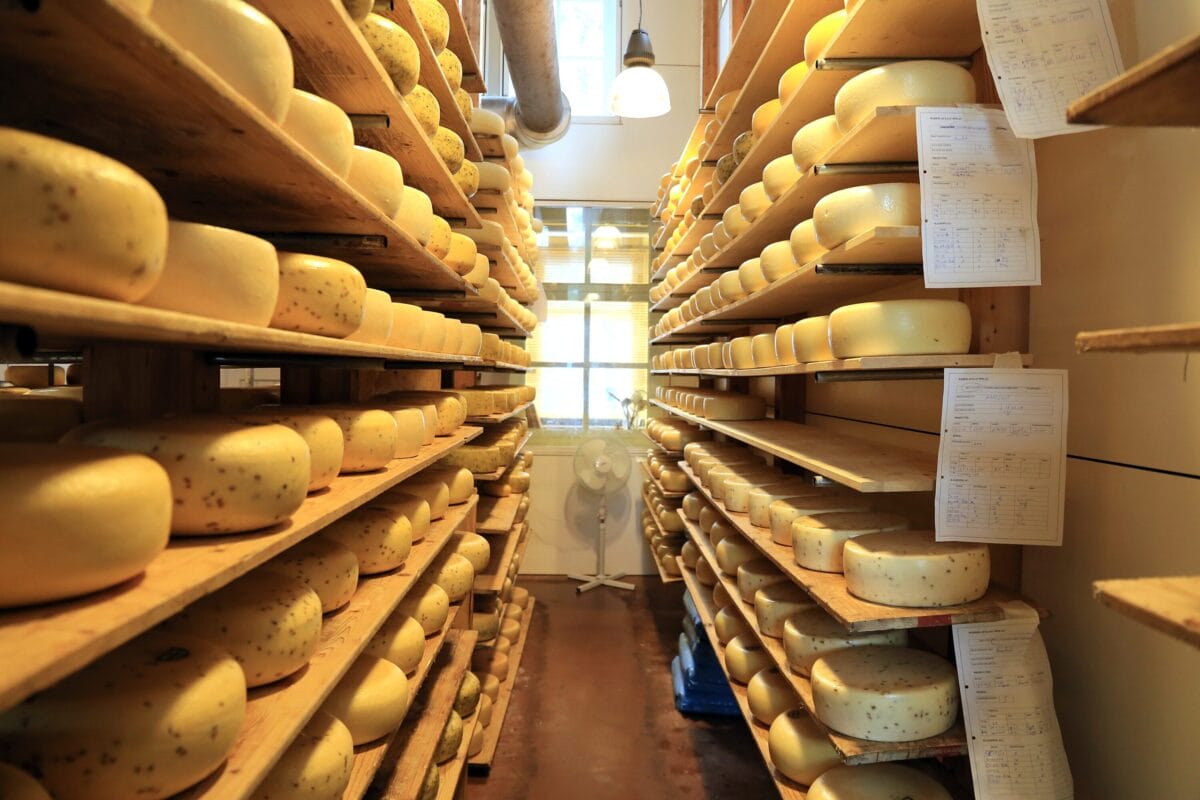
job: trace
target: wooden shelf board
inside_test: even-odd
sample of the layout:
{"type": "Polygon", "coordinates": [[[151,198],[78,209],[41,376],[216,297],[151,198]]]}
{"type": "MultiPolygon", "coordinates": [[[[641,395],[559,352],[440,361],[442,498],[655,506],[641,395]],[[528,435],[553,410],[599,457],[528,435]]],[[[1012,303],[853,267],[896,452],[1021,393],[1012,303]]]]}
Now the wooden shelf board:
{"type": "Polygon", "coordinates": [[[648,461],[644,459],[637,459],[638,463],[647,479],[654,485],[661,494],[664,499],[681,499],[688,493],[685,491],[676,491],[666,490],[661,483],[651,472],[649,466],[648,461]]]}
{"type": "Polygon", "coordinates": [[[743,84],[778,27],[786,9],[791,4],[791,0],[755,0],[746,11],[728,54],[712,87],[704,101],[704,109],[714,109],[717,100],[726,93],[741,90],[743,84]]]}
{"type": "MultiPolygon", "coordinates": [[[[350,782],[343,794],[342,800],[361,800],[371,785],[383,762],[388,749],[396,735],[395,730],[385,738],[356,747],[350,782]]],[[[441,652],[450,631],[454,629],[457,618],[467,605],[461,602],[452,606],[443,627],[435,634],[426,638],[424,650],[418,666],[408,683],[410,697],[415,697],[423,686],[441,652]]]]}
{"type": "MultiPolygon", "coordinates": [[[[919,370],[958,368],[993,368],[998,354],[965,354],[956,355],[899,356],[854,358],[782,366],[747,369],[711,369],[653,370],[653,374],[684,375],[701,375],[717,377],[764,377],[815,374],[833,372],[857,372],[919,370]]],[[[1033,363],[1033,355],[1021,354],[1022,365],[1029,368],[1033,363]]]]}
{"type": "Polygon", "coordinates": [[[516,267],[512,263],[507,253],[500,247],[477,244],[477,251],[487,256],[492,263],[489,277],[495,278],[500,285],[504,287],[512,297],[520,302],[527,302],[536,298],[527,298],[524,287],[519,283],[516,267]]]}
{"type": "Polygon", "coordinates": [[[1186,352],[1200,350],[1200,323],[1145,326],[1082,332],[1076,335],[1075,343],[1078,352],[1108,351],[1113,352],[1186,352]]]}
{"type": "MultiPolygon", "coordinates": [[[[650,311],[655,312],[662,313],[682,305],[686,302],[687,297],[672,293],[666,295],[649,307],[650,311]]],[[[711,273],[707,273],[703,270],[692,277],[702,279],[710,277],[714,280],[719,276],[719,272],[711,273]]],[[[708,281],[695,288],[702,288],[703,285],[707,285],[712,281],[708,281]]]]}
{"type": "Polygon", "coordinates": [[[175,538],[140,576],[116,587],[73,600],[0,612],[0,709],[7,708],[77,670],[182,609],[186,604],[214,591],[435,462],[451,450],[481,434],[480,428],[462,427],[452,436],[438,438],[415,458],[394,461],[385,469],[372,473],[340,476],[325,490],[309,496],[290,521],[262,531],[224,536],[175,538]]]}
{"type": "Polygon", "coordinates": [[[500,192],[493,190],[480,189],[472,196],[471,201],[481,219],[495,222],[501,226],[509,240],[520,255],[528,261],[530,254],[526,251],[525,240],[518,224],[515,211],[516,203],[511,190],[500,192]]]}
{"type": "Polygon", "coordinates": [[[778,319],[790,316],[802,316],[805,312],[845,299],[864,295],[920,277],[908,274],[820,274],[819,269],[825,265],[858,264],[880,265],[889,264],[913,265],[921,263],[921,238],[918,226],[878,227],[859,235],[758,291],[728,305],[692,319],[674,330],[654,337],[650,344],[664,343],[682,334],[736,330],[747,326],[745,320],[778,319]]]}
{"type": "Polygon", "coordinates": [[[535,599],[531,597],[523,612],[521,633],[508,654],[509,670],[508,678],[501,683],[497,700],[494,704],[491,723],[485,728],[483,748],[479,753],[468,759],[468,765],[489,769],[495,758],[500,736],[519,672],[520,663],[528,636],[536,603],[535,599]]]}
{"type": "Polygon", "coordinates": [[[495,332],[501,335],[523,338],[531,334],[515,318],[495,303],[484,299],[473,288],[461,297],[443,297],[435,295],[414,294],[410,296],[400,292],[393,292],[393,298],[420,306],[425,309],[438,311],[479,325],[486,332],[495,332]]]}
{"type": "MultiPolygon", "coordinates": [[[[88,147],[122,161],[148,179],[162,195],[173,217],[250,231],[272,240],[280,247],[342,258],[362,268],[374,266],[383,286],[417,285],[440,289],[461,289],[464,281],[286,134],[278,125],[228,87],[211,69],[177,45],[147,18],[113,0],[81,5],[69,3],[43,3],[36,12],[8,14],[0,35],[10,79],[0,86],[0,124],[33,131],[88,147]]],[[[404,164],[406,174],[418,175],[422,147],[434,157],[425,143],[409,142],[404,164]]],[[[338,17],[353,42],[362,38],[338,17]]],[[[398,119],[393,130],[404,131],[406,123],[398,119]]],[[[321,0],[339,11],[338,0],[321,0]]]]}
{"type": "Polygon", "coordinates": [[[504,497],[480,496],[476,527],[476,532],[482,535],[493,534],[504,534],[512,529],[519,506],[525,495],[524,493],[514,493],[504,497]]]}
{"type": "Polygon", "coordinates": [[[473,589],[475,593],[498,594],[503,588],[504,581],[508,578],[508,571],[523,537],[525,525],[521,523],[512,527],[503,537],[493,537],[488,541],[492,548],[490,560],[486,570],[476,575],[473,589]]]}
{"type": "Polygon", "coordinates": [[[1067,110],[1067,120],[1072,123],[1144,126],[1200,126],[1200,114],[1196,102],[1196,86],[1200,84],[1200,32],[1174,44],[1071,103],[1067,110]]]}
{"type": "MultiPolygon", "coordinates": [[[[466,219],[469,225],[479,225],[474,212],[404,101],[398,97],[383,67],[338,0],[314,0],[302,4],[286,0],[252,0],[254,4],[287,31],[295,60],[298,85],[339,105],[349,114],[383,116],[389,121],[386,127],[355,129],[356,142],[396,156],[404,169],[405,181],[429,195],[438,214],[449,219],[466,219]]],[[[442,106],[443,125],[460,134],[469,153],[473,141],[452,98],[448,109],[436,83],[441,82],[443,94],[450,92],[435,60],[432,73],[428,74],[427,61],[433,54],[418,26],[419,36],[414,35],[422,60],[421,82],[427,86],[442,106]]],[[[407,3],[397,3],[398,10],[384,13],[407,29],[403,13],[415,20],[407,3]]]]}
{"type": "Polygon", "coordinates": [[[679,563],[683,579],[698,611],[704,628],[737,704],[770,775],[780,795],[783,800],[803,800],[808,796],[805,787],[784,776],[775,768],[769,752],[768,739],[769,729],[756,720],[750,710],[747,689],[731,679],[725,663],[724,648],[720,643],[715,631],[713,619],[715,613],[712,607],[711,595],[691,571],[686,568],[680,558],[679,563]]]}
{"type": "Polygon", "coordinates": [[[449,37],[447,46],[461,61],[463,70],[462,89],[472,94],[481,94],[487,91],[482,75],[478,57],[472,44],[467,25],[458,0],[440,0],[450,19],[449,37]]]}
{"type": "Polygon", "coordinates": [[[463,734],[460,746],[454,757],[448,761],[438,766],[439,776],[439,788],[436,796],[437,800],[453,800],[464,797],[459,792],[459,783],[465,771],[471,740],[478,722],[478,713],[474,713],[463,720],[463,734]]]}
{"type": "Polygon", "coordinates": [[[831,41],[822,55],[821,59],[862,58],[960,58],[970,56],[983,46],[975,0],[862,0],[849,14],[845,26],[831,41]]]}
{"type": "Polygon", "coordinates": [[[420,693],[415,696],[405,721],[398,730],[389,752],[396,758],[381,796],[401,798],[417,798],[420,794],[420,789],[438,743],[456,699],[463,676],[469,670],[471,657],[478,634],[472,630],[456,630],[447,633],[447,641],[438,664],[420,693]]]}
{"type": "Polygon", "coordinates": [[[285,680],[250,690],[245,719],[231,753],[222,769],[182,795],[180,800],[199,798],[226,800],[249,797],[316,711],[409,590],[418,580],[474,508],[474,497],[471,502],[453,507],[446,517],[432,524],[424,540],[414,544],[402,567],[385,575],[363,576],[349,605],[323,619],[319,649],[304,669],[285,680]]]}
{"type": "Polygon", "coordinates": [[[1196,647],[1200,647],[1200,576],[1100,580],[1093,583],[1094,596],[1102,603],[1140,622],[1196,647]]]}
{"type": "MultiPolygon", "coordinates": [[[[705,216],[696,219],[680,239],[676,245],[670,252],[672,257],[676,257],[680,259],[685,259],[699,243],[704,234],[711,233],[717,222],[721,221],[720,214],[724,207],[720,207],[714,216],[705,216]]],[[[710,203],[708,208],[713,208],[714,204],[710,203]]],[[[706,215],[710,212],[706,209],[706,215]]]]}
{"type": "Polygon", "coordinates": [[[652,404],[694,424],[723,434],[776,457],[797,465],[861,492],[920,492],[933,490],[936,473],[936,455],[880,444],[797,423],[771,419],[744,421],[712,421],[675,409],[657,400],[651,400],[652,404]]]}
{"type": "Polygon", "coordinates": [[[473,425],[484,424],[494,424],[508,420],[524,413],[534,404],[534,400],[519,405],[511,411],[503,412],[498,412],[489,415],[471,416],[467,417],[466,422],[473,425]]]}

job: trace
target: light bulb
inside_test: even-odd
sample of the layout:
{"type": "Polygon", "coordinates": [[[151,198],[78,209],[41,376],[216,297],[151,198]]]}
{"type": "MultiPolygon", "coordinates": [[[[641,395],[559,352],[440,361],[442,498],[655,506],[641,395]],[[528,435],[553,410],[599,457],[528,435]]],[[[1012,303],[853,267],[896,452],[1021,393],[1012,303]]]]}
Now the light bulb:
{"type": "Polygon", "coordinates": [[[610,106],[613,113],[618,116],[633,118],[650,118],[664,115],[671,110],[669,91],[661,75],[652,68],[644,66],[631,66],[622,70],[613,83],[610,106]]]}

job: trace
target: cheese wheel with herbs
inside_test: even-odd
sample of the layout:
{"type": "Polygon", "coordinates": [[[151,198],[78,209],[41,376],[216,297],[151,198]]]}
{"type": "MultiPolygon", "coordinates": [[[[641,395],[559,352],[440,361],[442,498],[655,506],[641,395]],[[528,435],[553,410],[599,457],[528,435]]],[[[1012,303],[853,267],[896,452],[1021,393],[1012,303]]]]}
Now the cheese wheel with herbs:
{"type": "Polygon", "coordinates": [[[903,742],[924,739],[941,734],[954,725],[959,711],[958,679],[955,665],[940,656],[906,647],[868,645],[826,653],[812,665],[811,674],[814,710],[822,723],[841,733],[868,741],[903,742]]]}
{"type": "Polygon", "coordinates": [[[827,15],[816,22],[809,30],[805,37],[804,44],[804,51],[805,61],[810,69],[814,67],[815,63],[823,54],[832,40],[843,28],[847,19],[847,11],[843,9],[827,15]]]}
{"type": "Polygon", "coordinates": [[[419,665],[425,649],[425,633],[420,623],[412,617],[397,612],[386,620],[364,649],[364,654],[388,660],[404,671],[408,675],[413,675],[419,665]]]}
{"type": "Polygon", "coordinates": [[[465,158],[465,147],[461,138],[458,134],[445,127],[439,126],[431,141],[435,151],[445,164],[450,173],[456,173],[462,166],[465,158]]]}
{"type": "Polygon", "coordinates": [[[815,607],[795,613],[784,621],[783,644],[789,667],[799,675],[808,676],[815,661],[825,654],[848,648],[871,645],[904,647],[908,644],[908,633],[906,629],[860,632],[851,632],[821,608],[815,607]]]}
{"type": "Polygon", "coordinates": [[[969,307],[960,300],[923,300],[880,301],[841,306],[829,315],[829,344],[833,355],[838,358],[877,356],[967,353],[970,347],[972,324],[969,307]]]}
{"type": "Polygon", "coordinates": [[[473,496],[475,488],[474,479],[470,471],[464,468],[434,466],[420,473],[414,478],[404,483],[410,483],[424,479],[442,481],[448,488],[448,504],[453,505],[459,505],[466,502],[473,496]]]}
{"type": "Polygon", "coordinates": [[[318,711],[294,739],[251,796],[251,800],[285,800],[299,795],[308,800],[339,800],[349,783],[354,759],[353,738],[348,728],[339,720],[327,713],[318,711]]]}
{"type": "Polygon", "coordinates": [[[478,707],[482,692],[482,687],[479,678],[472,672],[468,670],[464,674],[457,693],[453,710],[461,716],[468,717],[472,715],[478,707]]]}
{"type": "Polygon", "coordinates": [[[823,247],[832,249],[878,227],[920,226],[921,222],[921,201],[919,183],[882,183],[847,188],[830,193],[816,203],[813,213],[813,219],[816,238],[823,247]]]}
{"type": "Polygon", "coordinates": [[[362,325],[367,287],[362,274],[350,264],[334,259],[305,254],[282,252],[278,254],[279,272],[279,292],[269,327],[338,338],[343,338],[355,332],[362,325]]]}
{"type": "Polygon", "coordinates": [[[17,765],[36,766],[42,784],[55,798],[107,798],[132,797],[163,800],[195,784],[220,767],[233,746],[245,717],[246,685],[241,667],[232,655],[206,640],[158,629],[138,637],[45,690],[0,713],[0,760],[17,765]],[[106,757],[79,758],[79,753],[102,754],[106,757]]]}
{"type": "Polygon", "coordinates": [[[455,92],[462,88],[463,72],[461,61],[455,53],[449,49],[443,49],[437,56],[438,63],[450,86],[452,92],[455,92]]]}
{"type": "Polygon", "coordinates": [[[834,105],[836,118],[842,132],[848,132],[882,106],[949,106],[962,103],[975,103],[976,87],[974,79],[969,71],[953,63],[935,60],[914,60],[897,62],[869,69],[851,78],[837,92],[834,105]]]}
{"type": "Polygon", "coordinates": [[[436,0],[410,0],[412,8],[422,29],[425,34],[434,53],[438,54],[446,48],[449,36],[450,22],[446,9],[436,0]]]}
{"type": "Polygon", "coordinates": [[[404,671],[388,660],[367,655],[360,655],[330,693],[320,709],[342,721],[350,732],[355,745],[361,745],[381,738],[397,728],[407,713],[410,699],[408,681],[404,671]]]}
{"type": "Polygon", "coordinates": [[[865,535],[845,541],[843,558],[847,590],[856,597],[886,605],[906,607],[942,607],[969,603],[982,597],[987,591],[990,578],[990,550],[985,543],[935,541],[934,532],[899,530],[865,535]]]}
{"type": "Polygon", "coordinates": [[[487,538],[473,532],[461,531],[453,534],[449,547],[456,553],[462,556],[469,562],[476,573],[483,573],[487,568],[491,555],[491,547],[487,538]]]}
{"type": "Polygon", "coordinates": [[[908,519],[900,515],[882,512],[867,511],[863,512],[834,512],[796,518],[792,523],[792,546],[796,563],[805,568],[824,572],[839,573],[843,571],[843,548],[846,541],[866,534],[907,529],[909,525],[908,519]]]}
{"type": "Polygon", "coordinates": [[[429,137],[434,136],[441,119],[441,105],[431,91],[419,83],[407,95],[403,96],[403,100],[417,120],[425,135],[429,137]]]}
{"type": "Polygon", "coordinates": [[[761,217],[772,204],[772,200],[767,193],[764,184],[760,181],[749,185],[743,189],[739,197],[739,207],[744,217],[751,223],[761,217]]]}
{"type": "Polygon", "coordinates": [[[784,155],[774,159],[766,165],[761,176],[765,192],[772,202],[776,201],[781,197],[801,178],[803,173],[798,168],[794,159],[789,155],[784,155]]]}
{"type": "Polygon", "coordinates": [[[746,158],[757,143],[758,137],[753,131],[748,130],[739,135],[734,139],[732,153],[737,163],[741,163],[746,158]]]}
{"type": "Polygon", "coordinates": [[[450,250],[452,231],[448,222],[442,217],[435,214],[432,219],[431,234],[426,247],[434,256],[440,259],[444,259],[450,250]]]}
{"type": "Polygon", "coordinates": [[[358,560],[360,574],[367,575],[387,572],[402,565],[411,549],[413,541],[413,528],[407,517],[390,513],[386,509],[378,507],[364,507],[356,510],[332,523],[317,535],[341,544],[354,552],[358,560]]]}
{"type": "Polygon", "coordinates": [[[859,800],[863,798],[897,798],[903,800],[951,800],[952,795],[934,779],[915,769],[901,764],[879,763],[853,766],[837,765],[831,767],[813,780],[808,793],[808,800],[859,800]]]}
{"type": "Polygon", "coordinates": [[[468,199],[473,197],[479,191],[480,175],[478,164],[464,158],[460,160],[458,169],[453,172],[454,181],[468,199]]]}
{"type": "Polygon", "coordinates": [[[310,477],[307,489],[309,493],[322,489],[329,485],[338,474],[344,459],[345,441],[341,426],[330,416],[316,412],[308,413],[297,410],[287,410],[265,407],[236,413],[234,419],[251,424],[279,424],[291,429],[300,435],[308,446],[310,457],[310,477]]]}
{"type": "Polygon", "coordinates": [[[761,552],[757,547],[740,535],[735,534],[723,538],[715,546],[717,565],[724,574],[736,578],[739,567],[743,564],[761,557],[761,552]]]}
{"type": "Polygon", "coordinates": [[[259,569],[245,575],[213,593],[194,602],[164,624],[167,629],[208,640],[232,654],[243,669],[247,687],[262,686],[284,678],[304,667],[315,653],[319,644],[322,624],[322,600],[305,581],[276,571],[259,569]]]}
{"type": "Polygon", "coordinates": [[[360,30],[392,81],[399,95],[408,95],[418,83],[420,72],[420,55],[416,44],[409,33],[393,21],[376,13],[370,13],[359,25],[360,30]]]}
{"type": "Polygon", "coordinates": [[[355,145],[353,148],[350,167],[345,178],[349,185],[386,217],[392,217],[399,211],[402,202],[404,185],[403,171],[398,161],[392,156],[369,147],[355,145]]]}
{"type": "Polygon", "coordinates": [[[404,490],[408,487],[401,486],[393,489],[375,498],[365,507],[378,509],[383,511],[393,518],[407,520],[412,532],[412,543],[423,541],[429,530],[432,518],[432,510],[427,500],[404,490]]]}
{"type": "Polygon", "coordinates": [[[448,618],[450,602],[445,590],[436,584],[423,579],[410,589],[397,607],[397,612],[415,618],[425,632],[426,637],[434,635],[440,631],[448,618]]]}
{"type": "Polygon", "coordinates": [[[870,502],[862,497],[861,493],[832,490],[815,489],[801,496],[797,496],[776,500],[769,505],[768,512],[772,542],[791,548],[792,542],[792,522],[799,517],[828,512],[855,511],[869,511],[871,507],[870,502]]]}
{"type": "Polygon", "coordinates": [[[470,561],[463,556],[453,552],[447,552],[442,555],[427,569],[426,578],[436,584],[442,587],[451,602],[457,602],[463,599],[473,586],[476,571],[470,561]]]}
{"type": "Polygon", "coordinates": [[[304,584],[315,592],[320,600],[323,613],[329,613],[348,604],[356,591],[359,572],[358,558],[353,551],[336,541],[315,536],[298,543],[264,565],[263,570],[285,575],[304,584]]]}
{"type": "Polygon", "coordinates": [[[82,445],[0,444],[0,481],[7,521],[0,533],[0,547],[5,555],[0,561],[0,608],[65,599],[112,586],[139,574],[167,545],[172,516],[171,482],[164,468],[147,456],[82,445]]]}
{"type": "Polygon", "coordinates": [[[736,578],[738,590],[743,601],[753,605],[757,591],[775,584],[782,583],[789,580],[771,560],[761,557],[752,559],[741,564],[736,571],[736,578]]]}
{"type": "Polygon", "coordinates": [[[808,593],[790,580],[773,582],[758,589],[752,599],[760,633],[782,640],[786,621],[796,614],[817,607],[808,593]]]}
{"type": "Polygon", "coordinates": [[[724,657],[730,680],[745,685],[760,671],[769,667],[773,664],[771,657],[758,639],[752,633],[737,636],[725,646],[724,657]]]}
{"type": "MultiPolygon", "coordinates": [[[[779,772],[792,780],[805,785],[812,784],[825,772],[841,764],[841,757],[831,743],[828,736],[804,709],[793,708],[777,716],[771,724],[768,736],[768,751],[772,762],[779,772]]],[[[866,800],[867,795],[852,795],[841,800],[866,800]]]]}
{"type": "Polygon", "coordinates": [[[457,753],[462,741],[464,729],[463,721],[460,715],[452,709],[448,719],[438,740],[432,758],[432,763],[440,765],[452,759],[457,753]]]}
{"type": "Polygon", "coordinates": [[[778,716],[799,705],[800,700],[788,679],[777,667],[772,665],[761,670],[752,677],[747,686],[747,697],[752,716],[763,725],[770,726],[778,716]]]}
{"type": "Polygon", "coordinates": [[[832,360],[834,355],[829,345],[828,325],[829,321],[829,316],[808,317],[792,324],[792,343],[798,363],[806,363],[832,360]]]}

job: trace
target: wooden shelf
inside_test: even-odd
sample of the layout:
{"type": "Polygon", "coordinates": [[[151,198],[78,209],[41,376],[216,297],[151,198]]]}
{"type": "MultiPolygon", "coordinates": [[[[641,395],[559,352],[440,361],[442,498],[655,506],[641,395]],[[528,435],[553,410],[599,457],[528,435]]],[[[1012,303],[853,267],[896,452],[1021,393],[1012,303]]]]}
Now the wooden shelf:
{"type": "Polygon", "coordinates": [[[687,569],[679,558],[679,566],[688,591],[701,618],[702,624],[728,682],[733,695],[771,777],[780,795],[783,800],[803,800],[808,796],[805,787],[784,776],[775,768],[769,752],[768,739],[769,729],[754,718],[750,710],[746,687],[739,684],[731,679],[725,663],[724,648],[720,643],[714,628],[711,594],[698,580],[693,572],[687,569]]]}
{"type": "Polygon", "coordinates": [[[849,12],[846,24],[832,40],[820,58],[824,61],[860,58],[901,59],[908,58],[953,59],[971,56],[983,47],[975,0],[862,0],[849,12]]]}
{"type": "Polygon", "coordinates": [[[652,344],[664,343],[684,334],[725,332],[746,327],[749,320],[776,319],[797,315],[851,298],[858,297],[919,278],[921,258],[921,238],[918,226],[878,227],[859,235],[758,291],[730,304],[694,318],[672,331],[658,335],[651,340],[652,344]],[[869,267],[865,270],[854,270],[856,266],[869,267]]]}
{"type": "Polygon", "coordinates": [[[476,526],[476,532],[482,535],[495,534],[504,534],[510,531],[514,525],[518,507],[525,496],[525,493],[514,493],[504,497],[481,496],[479,500],[478,515],[476,526]]]}
{"type": "Polygon", "coordinates": [[[435,294],[413,294],[393,293],[394,297],[430,310],[438,311],[478,325],[486,332],[495,332],[502,336],[522,338],[528,337],[530,333],[513,316],[493,302],[484,300],[473,288],[462,296],[439,296],[435,294]]]}
{"type": "Polygon", "coordinates": [[[518,676],[521,659],[529,633],[536,601],[531,597],[523,612],[521,632],[516,642],[513,642],[508,656],[509,670],[507,679],[501,683],[497,700],[494,705],[491,723],[485,728],[483,747],[479,753],[468,759],[468,765],[489,769],[495,758],[499,739],[518,676]]]}
{"type": "MultiPolygon", "coordinates": [[[[343,794],[342,800],[361,800],[371,785],[382,764],[396,733],[388,735],[379,740],[356,747],[350,782],[343,794]]],[[[466,610],[466,604],[461,602],[451,606],[447,619],[440,631],[426,639],[423,653],[416,671],[408,680],[409,698],[417,696],[434,666],[451,631],[466,626],[457,624],[458,617],[466,610]]]]}
{"type": "Polygon", "coordinates": [[[956,606],[939,608],[905,608],[883,605],[862,600],[850,594],[843,574],[821,572],[804,568],[796,564],[792,548],[776,544],[771,538],[769,530],[751,525],[747,514],[729,511],[700,485],[698,477],[689,469],[685,469],[699,491],[716,511],[781,570],[790,580],[802,588],[835,619],[850,631],[859,632],[899,629],[942,627],[955,624],[996,621],[1005,618],[1001,603],[1025,599],[1012,592],[993,586],[983,598],[973,602],[956,606]]]}
{"type": "Polygon", "coordinates": [[[466,796],[460,792],[459,783],[465,771],[471,740],[478,724],[479,724],[477,712],[463,719],[463,734],[459,749],[452,759],[438,766],[439,776],[439,788],[436,796],[437,800],[454,800],[466,796]]]}
{"type": "Polygon", "coordinates": [[[516,203],[510,192],[502,193],[491,190],[481,189],[470,199],[482,219],[494,222],[501,226],[510,241],[520,255],[529,262],[530,256],[525,245],[525,238],[517,222],[515,211],[516,203]]]}
{"type": "MultiPolygon", "coordinates": [[[[683,175],[686,162],[696,155],[701,144],[706,126],[714,117],[712,111],[701,109],[696,122],[689,136],[685,142],[679,157],[670,173],[672,177],[672,182],[683,175]]],[[[661,248],[670,232],[679,221],[679,216],[674,216],[664,223],[654,247],[661,248]]],[[[659,220],[669,201],[669,193],[662,195],[651,209],[651,216],[659,220]]]]}
{"type": "Polygon", "coordinates": [[[457,697],[457,693],[464,675],[468,671],[472,654],[478,635],[474,630],[457,630],[447,633],[446,644],[431,676],[432,680],[414,698],[408,715],[396,734],[389,751],[395,760],[382,793],[383,797],[414,798],[419,797],[421,787],[436,748],[457,697]]]}
{"type": "MultiPolygon", "coordinates": [[[[782,640],[762,634],[753,605],[742,600],[736,579],[722,573],[717,564],[714,548],[693,522],[685,520],[690,538],[697,547],[731,597],[731,602],[795,691],[801,705],[824,732],[845,763],[855,765],[922,758],[961,755],[967,752],[965,729],[961,719],[948,731],[935,737],[909,742],[877,742],[846,736],[826,727],[816,716],[810,680],[792,671],[789,666],[782,640]]],[[[714,638],[714,648],[718,647],[714,638]]]]}
{"type": "MultiPolygon", "coordinates": [[[[383,67],[344,10],[340,0],[313,0],[301,4],[290,0],[252,0],[254,4],[287,31],[295,60],[298,85],[335,103],[351,115],[386,119],[386,126],[356,128],[356,142],[392,154],[404,168],[405,181],[430,195],[436,213],[451,220],[460,219],[477,228],[478,218],[410,110],[397,95],[383,67]]],[[[452,97],[449,110],[439,90],[450,91],[434,59],[433,72],[428,74],[427,60],[433,57],[422,31],[414,35],[422,60],[421,82],[427,86],[442,106],[443,125],[460,134],[469,152],[473,140],[452,97]]],[[[406,18],[394,15],[405,13],[410,24],[416,22],[408,3],[398,3],[392,18],[407,29],[406,18]]]]}
{"type": "Polygon", "coordinates": [[[537,298],[537,294],[530,295],[519,281],[516,268],[510,260],[509,256],[502,248],[488,245],[477,245],[477,251],[487,256],[492,263],[489,277],[495,278],[500,285],[505,288],[509,295],[520,302],[528,304],[537,298]]]}
{"type": "Polygon", "coordinates": [[[525,522],[512,527],[503,537],[493,537],[488,541],[492,548],[490,560],[486,570],[476,575],[473,590],[477,593],[496,594],[502,591],[511,564],[524,538],[527,527],[525,522]]]}
{"type": "Polygon", "coordinates": [[[170,616],[197,599],[216,590],[435,462],[448,452],[481,434],[481,428],[461,427],[453,436],[438,438],[415,458],[392,461],[388,468],[373,473],[339,476],[328,489],[309,496],[290,521],[262,531],[217,537],[188,537],[172,539],[166,550],[149,565],[144,574],[121,585],[77,599],[0,613],[0,709],[11,707],[34,692],[47,687],[170,616]]]}
{"type": "Polygon", "coordinates": [[[486,473],[472,473],[476,482],[498,480],[513,468],[516,463],[516,460],[532,436],[532,431],[528,431],[516,448],[513,462],[492,472],[486,473]]]}
{"type": "Polygon", "coordinates": [[[1094,596],[1103,604],[1119,611],[1139,622],[1147,625],[1195,647],[1200,647],[1200,576],[1101,580],[1093,583],[1094,596]]]}
{"type": "MultiPolygon", "coordinates": [[[[870,357],[843,359],[782,366],[745,369],[708,369],[652,370],[653,374],[743,378],[853,372],[875,372],[902,373],[906,371],[923,371],[953,368],[990,368],[994,366],[998,354],[965,354],[961,355],[945,355],[870,357]]],[[[1029,367],[1034,363],[1031,354],[1021,354],[1022,366],[1029,367]]]]}
{"type": "Polygon", "coordinates": [[[462,87],[467,93],[479,94],[486,93],[487,89],[483,80],[478,58],[471,40],[468,27],[465,20],[458,0],[440,0],[450,19],[448,47],[462,61],[463,73],[462,87]]]}
{"type": "Polygon", "coordinates": [[[779,420],[712,421],[675,409],[655,399],[652,404],[694,424],[725,435],[771,455],[802,467],[860,492],[914,492],[933,491],[936,474],[936,455],[876,443],[797,423],[779,420]]]}
{"type": "Polygon", "coordinates": [[[1113,352],[1184,352],[1200,350],[1200,323],[1146,326],[1082,332],[1076,335],[1075,343],[1078,352],[1108,351],[1113,352]]]}
{"type": "MultiPolygon", "coordinates": [[[[657,555],[652,548],[648,537],[643,537],[647,540],[647,545],[651,547],[650,552],[651,558],[655,565],[661,580],[664,584],[677,582],[683,579],[678,576],[674,576],[667,573],[657,555]]],[[[673,535],[664,531],[659,520],[658,520],[651,511],[652,523],[659,533],[664,536],[673,535]]],[[[647,494],[643,491],[642,496],[643,503],[647,510],[649,510],[649,499],[647,494]]]]}
{"type": "Polygon", "coordinates": [[[676,491],[666,490],[658,479],[651,473],[648,462],[644,459],[637,459],[638,463],[647,479],[654,485],[661,494],[664,499],[681,499],[688,493],[685,491],[676,491]]]}
{"type": "Polygon", "coordinates": [[[510,411],[504,412],[498,412],[488,415],[468,416],[466,420],[468,424],[476,425],[480,424],[485,425],[499,423],[525,413],[534,404],[534,400],[519,405],[510,411]]]}
{"type": "MultiPolygon", "coordinates": [[[[712,87],[704,102],[704,110],[714,109],[717,100],[726,93],[741,90],[746,79],[778,27],[791,0],[755,0],[746,11],[728,54],[712,87]]],[[[803,37],[798,28],[792,34],[802,41],[803,37]]]]}
{"type": "Polygon", "coordinates": [[[414,544],[402,567],[386,575],[363,576],[350,605],[324,618],[318,651],[304,669],[285,680],[250,690],[245,719],[224,769],[183,794],[183,798],[210,798],[220,800],[249,797],[330,693],[409,590],[441,551],[453,533],[474,510],[474,497],[470,502],[452,507],[445,518],[433,523],[424,540],[414,544]]]}
{"type": "Polygon", "coordinates": [[[1067,110],[1068,121],[1072,123],[1141,126],[1200,126],[1200,113],[1196,101],[1196,88],[1200,83],[1200,34],[1195,34],[1174,44],[1071,103],[1067,110]]]}

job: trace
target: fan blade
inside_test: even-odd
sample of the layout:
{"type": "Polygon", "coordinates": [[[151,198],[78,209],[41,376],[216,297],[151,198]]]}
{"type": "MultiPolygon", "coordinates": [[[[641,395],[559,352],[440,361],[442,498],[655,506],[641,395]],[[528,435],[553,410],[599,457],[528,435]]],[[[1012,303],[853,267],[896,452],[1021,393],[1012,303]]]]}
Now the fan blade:
{"type": "Polygon", "coordinates": [[[578,475],[580,483],[586,488],[594,492],[604,492],[606,485],[606,477],[590,471],[586,471],[578,475]]]}

